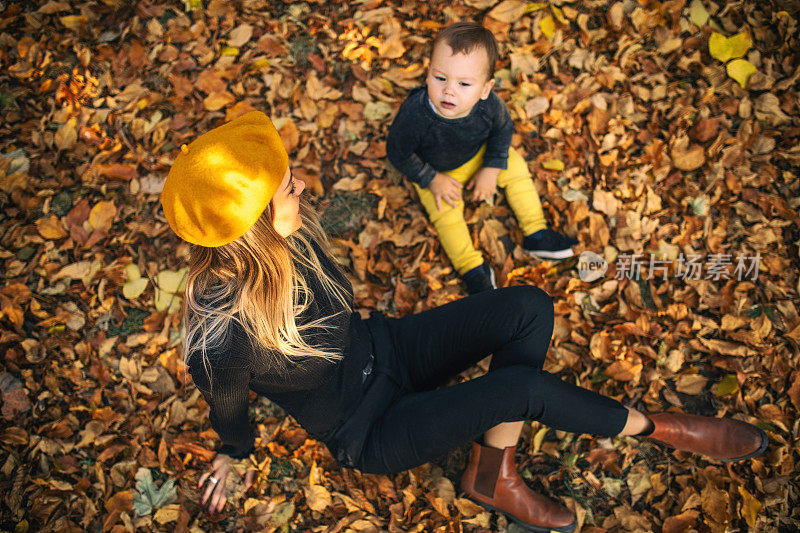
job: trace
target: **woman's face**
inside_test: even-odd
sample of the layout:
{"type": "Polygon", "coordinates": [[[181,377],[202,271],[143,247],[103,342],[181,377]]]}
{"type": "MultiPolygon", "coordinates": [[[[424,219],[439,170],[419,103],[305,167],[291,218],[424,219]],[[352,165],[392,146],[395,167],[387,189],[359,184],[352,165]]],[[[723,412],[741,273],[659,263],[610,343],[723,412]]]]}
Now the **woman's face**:
{"type": "Polygon", "coordinates": [[[301,180],[293,178],[290,169],[288,168],[278,189],[271,200],[273,209],[273,226],[278,233],[285,238],[301,227],[302,225],[299,208],[299,201],[300,195],[305,187],[305,183],[301,180]]]}

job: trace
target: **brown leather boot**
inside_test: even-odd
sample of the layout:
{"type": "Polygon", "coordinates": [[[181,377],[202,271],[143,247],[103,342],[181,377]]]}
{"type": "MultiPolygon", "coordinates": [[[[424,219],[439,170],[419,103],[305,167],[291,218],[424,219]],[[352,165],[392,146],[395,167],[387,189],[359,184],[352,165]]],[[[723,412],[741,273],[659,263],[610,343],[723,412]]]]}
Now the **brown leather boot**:
{"type": "Polygon", "coordinates": [[[654,426],[653,432],[645,437],[670,445],[679,450],[688,451],[705,455],[721,461],[738,461],[747,459],[763,453],[767,448],[769,441],[764,431],[751,424],[728,418],[716,418],[673,412],[647,414],[654,426]]]}
{"type": "Polygon", "coordinates": [[[531,490],[517,472],[514,459],[516,446],[500,449],[481,445],[473,442],[470,461],[461,479],[461,489],[467,497],[486,508],[502,513],[523,527],[531,531],[545,533],[552,531],[567,533],[573,531],[577,524],[574,516],[567,508],[531,490]]]}

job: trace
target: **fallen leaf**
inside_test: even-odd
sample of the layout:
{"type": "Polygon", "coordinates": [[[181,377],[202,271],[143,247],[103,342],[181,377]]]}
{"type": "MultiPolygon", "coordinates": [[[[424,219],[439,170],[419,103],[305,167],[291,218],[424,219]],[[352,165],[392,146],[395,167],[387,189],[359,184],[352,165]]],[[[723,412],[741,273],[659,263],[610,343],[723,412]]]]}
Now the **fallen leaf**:
{"type": "Polygon", "coordinates": [[[238,48],[243,46],[251,39],[253,32],[253,26],[246,24],[241,24],[230,32],[227,40],[228,46],[238,48]]]}
{"type": "Polygon", "coordinates": [[[499,21],[507,23],[517,22],[526,12],[527,2],[520,0],[503,0],[492,9],[487,15],[487,16],[499,21]]]}
{"type": "Polygon", "coordinates": [[[564,162],[558,159],[549,159],[542,162],[541,164],[543,169],[558,171],[562,171],[565,167],[564,162]]]}
{"type": "Polygon", "coordinates": [[[56,131],[54,138],[55,143],[57,148],[61,151],[69,150],[73,147],[77,139],[76,123],[76,119],[73,117],[61,125],[56,131]]]}
{"type": "Polygon", "coordinates": [[[95,229],[107,232],[111,227],[115,218],[117,213],[117,209],[113,202],[104,200],[97,203],[90,211],[88,219],[89,224],[95,229]]]}
{"type": "Polygon", "coordinates": [[[676,381],[676,389],[680,392],[687,394],[694,395],[700,394],[705,387],[708,380],[704,376],[697,374],[686,374],[679,377],[676,381]]]}
{"type": "Polygon", "coordinates": [[[729,38],[717,32],[713,32],[709,39],[709,52],[711,56],[720,61],[724,62],[744,56],[752,46],[752,41],[748,33],[740,33],[729,38]]]}
{"type": "Polygon", "coordinates": [[[736,59],[726,64],[726,70],[729,76],[737,82],[742,88],[746,88],[748,81],[753,74],[757,72],[756,67],[746,60],[742,59],[736,59]]]}
{"type": "Polygon", "coordinates": [[[305,495],[307,504],[310,509],[318,512],[322,512],[331,505],[332,501],[330,493],[323,485],[311,485],[305,489],[305,495]]]}
{"type": "Polygon", "coordinates": [[[740,515],[745,519],[749,527],[752,529],[756,528],[756,522],[763,505],[751,494],[743,486],[739,485],[737,488],[739,493],[743,499],[740,511],[740,515]]]}
{"type": "Polygon", "coordinates": [[[705,25],[709,18],[709,14],[701,0],[693,0],[691,4],[689,9],[690,19],[696,26],[701,27],[705,25]]]}
{"type": "Polygon", "coordinates": [[[548,15],[539,20],[539,27],[542,32],[548,39],[552,38],[555,32],[555,23],[553,17],[548,15]]]}
{"type": "Polygon", "coordinates": [[[36,222],[37,229],[40,235],[46,239],[57,240],[65,237],[69,234],[65,230],[59,218],[54,215],[50,215],[49,217],[38,219],[36,222]]]}
{"type": "Polygon", "coordinates": [[[673,145],[670,155],[674,166],[680,170],[689,171],[699,168],[706,162],[705,151],[703,147],[697,144],[689,145],[688,137],[680,137],[673,145]]]}
{"type": "Polygon", "coordinates": [[[171,478],[167,479],[160,487],[157,487],[153,480],[151,470],[147,468],[139,468],[136,473],[135,477],[136,481],[136,491],[133,496],[133,503],[132,507],[137,516],[145,516],[150,514],[155,510],[172,503],[176,498],[175,480],[171,478]]]}
{"type": "Polygon", "coordinates": [[[528,101],[525,106],[525,110],[528,118],[533,118],[545,112],[549,107],[549,102],[547,98],[543,96],[537,96],[528,101]]]}

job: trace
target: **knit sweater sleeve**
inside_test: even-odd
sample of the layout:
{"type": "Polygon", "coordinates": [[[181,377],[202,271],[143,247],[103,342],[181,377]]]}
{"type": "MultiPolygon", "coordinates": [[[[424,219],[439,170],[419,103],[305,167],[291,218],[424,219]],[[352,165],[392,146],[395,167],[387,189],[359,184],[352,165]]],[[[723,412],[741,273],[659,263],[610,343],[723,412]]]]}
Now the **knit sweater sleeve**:
{"type": "Polygon", "coordinates": [[[220,437],[222,445],[217,452],[236,458],[242,458],[248,456],[254,445],[254,433],[248,421],[250,371],[248,365],[239,360],[229,360],[222,364],[204,364],[200,356],[190,358],[188,368],[194,382],[203,395],[210,409],[209,417],[213,428],[220,437]]]}
{"type": "Polygon", "coordinates": [[[401,107],[390,127],[387,139],[386,150],[388,159],[396,168],[419,186],[424,188],[428,187],[436,174],[436,170],[429,164],[424,161],[415,153],[420,144],[424,121],[424,116],[413,109],[413,102],[407,100],[401,107]]]}
{"type": "Polygon", "coordinates": [[[506,169],[508,165],[508,158],[509,150],[514,130],[514,126],[507,107],[503,101],[492,91],[489,98],[489,105],[493,118],[492,128],[487,140],[483,163],[483,167],[506,169]]]}

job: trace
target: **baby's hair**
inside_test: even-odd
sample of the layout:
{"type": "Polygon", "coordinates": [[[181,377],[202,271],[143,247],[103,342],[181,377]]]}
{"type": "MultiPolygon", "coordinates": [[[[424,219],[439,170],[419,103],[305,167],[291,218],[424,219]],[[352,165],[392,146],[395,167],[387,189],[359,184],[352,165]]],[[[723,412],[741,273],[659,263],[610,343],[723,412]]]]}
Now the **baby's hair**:
{"type": "Polygon", "coordinates": [[[447,27],[437,35],[434,41],[432,51],[441,42],[445,42],[452,50],[454,54],[460,53],[469,54],[477,47],[483,48],[486,52],[488,57],[488,75],[487,79],[491,80],[494,76],[495,69],[495,65],[499,58],[498,46],[495,38],[491,31],[484,27],[474,22],[457,22],[447,27]]]}

